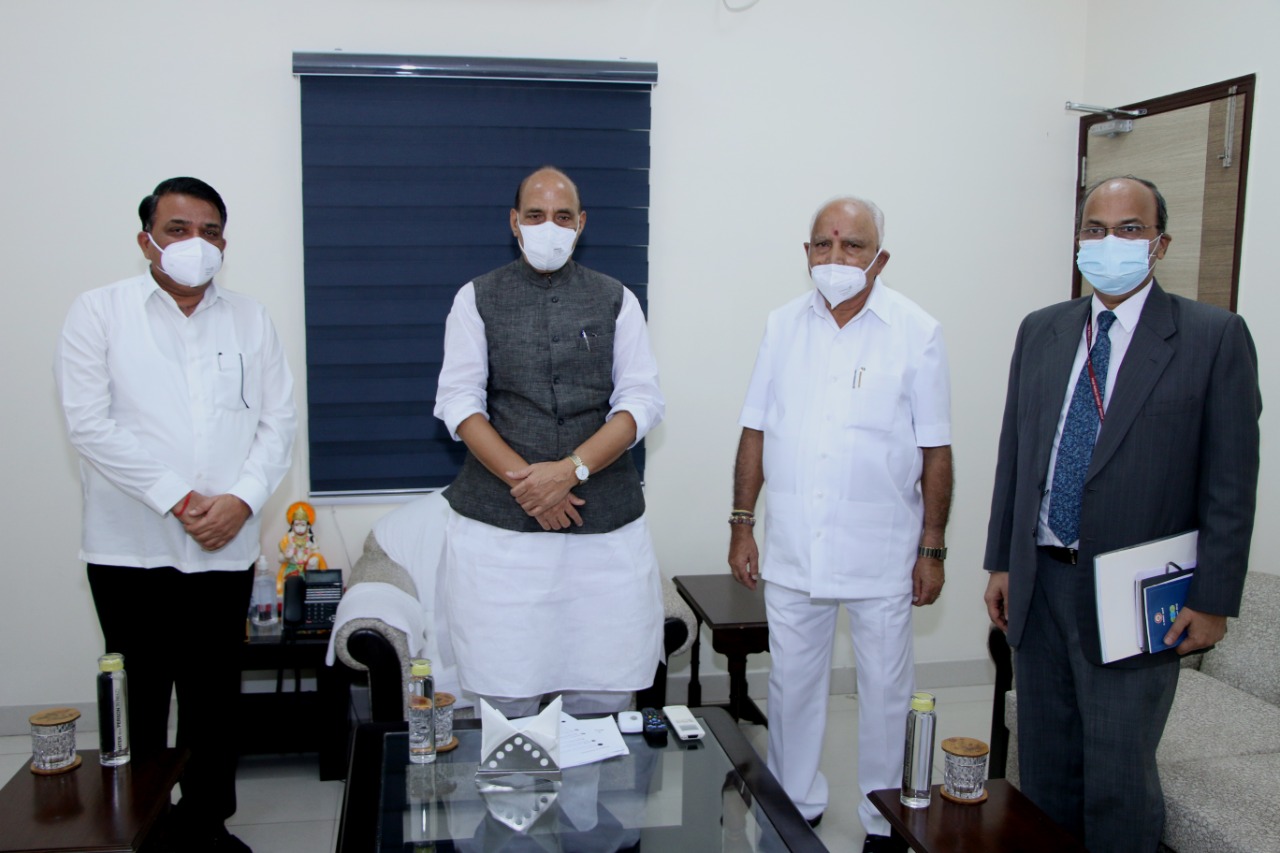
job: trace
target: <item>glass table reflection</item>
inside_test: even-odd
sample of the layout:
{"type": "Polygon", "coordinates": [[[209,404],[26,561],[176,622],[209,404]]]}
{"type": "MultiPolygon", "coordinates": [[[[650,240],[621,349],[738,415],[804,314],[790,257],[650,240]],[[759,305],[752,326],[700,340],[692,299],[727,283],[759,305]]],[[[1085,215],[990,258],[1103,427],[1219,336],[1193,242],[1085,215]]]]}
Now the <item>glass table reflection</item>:
{"type": "Polygon", "coordinates": [[[821,851],[826,849],[797,811],[730,717],[718,708],[693,709],[708,735],[700,741],[683,743],[670,736],[666,745],[653,747],[640,735],[623,735],[630,754],[564,770],[557,790],[485,802],[475,783],[481,735],[477,719],[455,722],[459,746],[430,765],[409,765],[405,724],[369,724],[357,731],[339,835],[339,852],[411,853],[418,851],[642,851],[821,851]]]}

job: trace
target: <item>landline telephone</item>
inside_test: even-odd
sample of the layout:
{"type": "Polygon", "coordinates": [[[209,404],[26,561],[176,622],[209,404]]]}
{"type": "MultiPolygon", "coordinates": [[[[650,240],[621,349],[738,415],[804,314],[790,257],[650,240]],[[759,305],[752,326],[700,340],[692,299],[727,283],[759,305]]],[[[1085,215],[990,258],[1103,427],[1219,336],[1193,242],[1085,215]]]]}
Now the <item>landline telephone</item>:
{"type": "Polygon", "coordinates": [[[308,570],[304,578],[297,573],[286,578],[284,586],[283,615],[284,627],[298,633],[324,633],[331,630],[335,621],[337,608],[343,592],[342,575],[340,569],[308,570]]]}

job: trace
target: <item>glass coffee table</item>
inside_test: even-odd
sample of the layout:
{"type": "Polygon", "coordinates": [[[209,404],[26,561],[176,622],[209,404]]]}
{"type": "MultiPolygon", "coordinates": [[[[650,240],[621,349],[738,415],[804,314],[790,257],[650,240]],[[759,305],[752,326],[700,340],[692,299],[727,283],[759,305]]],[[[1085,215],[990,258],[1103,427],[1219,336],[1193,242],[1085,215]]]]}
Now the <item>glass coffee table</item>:
{"type": "Polygon", "coordinates": [[[598,852],[654,850],[664,853],[712,853],[716,851],[822,851],[826,850],[728,714],[717,708],[692,709],[707,734],[701,741],[682,743],[671,734],[665,746],[651,747],[641,735],[623,735],[630,754],[563,771],[562,787],[554,801],[523,833],[509,828],[490,813],[475,784],[481,734],[478,720],[458,720],[453,728],[460,745],[430,765],[408,765],[406,724],[371,723],[360,726],[355,735],[337,845],[338,853],[420,853],[426,851],[580,850],[598,852]]]}

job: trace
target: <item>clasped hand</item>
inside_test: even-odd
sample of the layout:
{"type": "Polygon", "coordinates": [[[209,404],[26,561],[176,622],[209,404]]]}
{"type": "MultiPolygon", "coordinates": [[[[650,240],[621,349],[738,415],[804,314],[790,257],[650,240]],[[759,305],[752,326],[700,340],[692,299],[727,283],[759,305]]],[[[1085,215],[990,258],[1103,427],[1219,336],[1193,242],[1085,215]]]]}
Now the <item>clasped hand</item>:
{"type": "Polygon", "coordinates": [[[580,527],[584,523],[576,508],[585,504],[585,500],[571,493],[572,487],[578,484],[569,460],[535,463],[517,471],[507,471],[508,478],[518,482],[509,492],[528,515],[534,518],[544,530],[562,530],[573,524],[580,527]]]}
{"type": "Polygon", "coordinates": [[[173,513],[182,523],[187,533],[206,551],[216,551],[228,544],[238,533],[251,514],[251,509],[239,498],[230,494],[207,496],[192,490],[188,500],[184,498],[185,508],[181,503],[173,508],[173,513]]]}

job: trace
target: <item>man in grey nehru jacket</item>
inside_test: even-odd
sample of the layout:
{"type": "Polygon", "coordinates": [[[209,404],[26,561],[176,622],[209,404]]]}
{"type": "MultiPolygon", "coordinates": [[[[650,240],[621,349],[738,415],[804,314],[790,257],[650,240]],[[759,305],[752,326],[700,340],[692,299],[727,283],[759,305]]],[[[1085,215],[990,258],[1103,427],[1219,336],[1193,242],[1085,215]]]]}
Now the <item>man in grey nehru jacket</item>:
{"type": "Polygon", "coordinates": [[[628,706],[632,691],[650,684],[661,653],[663,615],[659,573],[646,522],[640,479],[629,450],[663,417],[664,407],[643,314],[634,295],[617,280],[579,265],[570,258],[587,219],[575,184],[560,170],[544,166],[522,180],[508,221],[523,256],[466,284],[456,296],[447,323],[435,414],[469,450],[461,471],[444,495],[450,505],[442,597],[450,622],[461,684],[512,717],[534,713],[543,695],[563,693],[566,713],[614,712],[628,706]]]}

